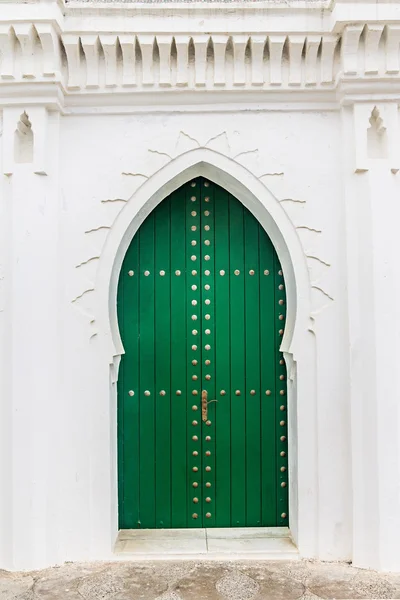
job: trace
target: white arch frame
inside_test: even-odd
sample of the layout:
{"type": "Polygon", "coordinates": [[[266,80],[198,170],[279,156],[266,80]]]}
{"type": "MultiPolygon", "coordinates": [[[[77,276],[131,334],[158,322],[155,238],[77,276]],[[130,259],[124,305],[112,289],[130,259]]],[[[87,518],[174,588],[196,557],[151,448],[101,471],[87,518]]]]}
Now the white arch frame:
{"type": "MultiPolygon", "coordinates": [[[[110,407],[111,421],[110,425],[111,507],[117,507],[117,467],[115,458],[116,438],[116,418],[112,416],[116,403],[116,383],[121,354],[124,352],[119,332],[116,306],[117,290],[120,271],[125,254],[133,237],[147,216],[162,200],[191,179],[200,176],[208,178],[225,189],[240,201],[255,216],[269,236],[277,252],[284,273],[287,298],[287,319],[281,349],[284,353],[288,371],[288,417],[290,528],[301,554],[308,557],[317,556],[318,521],[318,479],[315,372],[316,367],[314,337],[312,333],[310,285],[306,259],[296,230],[279,202],[260,180],[241,164],[211,149],[199,148],[187,152],[170,161],[141,185],[128,201],[117,217],[106,240],[100,261],[96,280],[95,307],[98,317],[99,331],[104,332],[105,351],[111,364],[110,407]]],[[[116,533],[117,515],[112,520],[112,538],[116,533]]]]}

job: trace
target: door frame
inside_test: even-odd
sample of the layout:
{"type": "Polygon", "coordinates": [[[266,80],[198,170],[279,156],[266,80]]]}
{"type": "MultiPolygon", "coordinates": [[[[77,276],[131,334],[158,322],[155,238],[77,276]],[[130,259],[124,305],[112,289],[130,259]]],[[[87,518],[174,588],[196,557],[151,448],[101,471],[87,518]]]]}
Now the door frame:
{"type": "Polygon", "coordinates": [[[286,307],[283,274],[274,246],[260,224],[241,202],[211,180],[201,177],[190,180],[157,205],[135,234],[125,255],[119,280],[117,301],[119,325],[126,354],[121,359],[117,392],[118,442],[119,530],[135,529],[288,527],[287,396],[286,366],[279,350],[285,327],[286,307]],[[206,399],[227,395],[210,406],[210,418],[190,411],[202,409],[204,393],[206,399]],[[266,388],[273,386],[271,401],[262,400],[266,388]],[[228,448],[217,450],[220,435],[228,444],[228,448]],[[220,315],[231,304],[230,318],[220,315]],[[151,317],[141,303],[151,303],[151,317]],[[156,360],[152,371],[148,362],[151,355],[156,360]],[[236,499],[230,507],[228,488],[236,499]],[[136,347],[138,336],[146,347],[136,347]],[[169,296],[175,299],[171,307],[167,307],[169,296]],[[232,468],[228,479],[221,473],[232,468]],[[262,303],[269,308],[258,313],[262,303]],[[228,363],[234,361],[238,374],[228,363]],[[226,335],[231,336],[230,344],[226,345],[226,335]],[[190,312],[185,316],[186,301],[190,312]],[[157,395],[165,396],[159,404],[157,395]],[[251,464],[259,460],[258,469],[251,464]],[[168,439],[172,444],[167,452],[168,439]],[[234,324],[237,317],[239,330],[234,324]]]}
{"type": "Polygon", "coordinates": [[[124,256],[134,235],[150,212],[165,198],[192,178],[203,176],[218,184],[239,200],[258,220],[270,238],[278,255],[284,275],[287,298],[287,314],[285,331],[281,346],[286,362],[288,377],[289,509],[291,533],[303,556],[312,557],[317,556],[318,544],[318,452],[316,390],[316,356],[310,298],[311,289],[305,254],[295,228],[281,204],[262,182],[243,165],[211,149],[197,148],[174,158],[145,181],[130,198],[118,215],[107,237],[99,263],[94,302],[102,337],[104,356],[110,366],[110,429],[109,433],[110,495],[110,542],[112,547],[118,534],[118,493],[116,449],[117,445],[116,384],[120,359],[124,351],[119,332],[116,307],[118,280],[124,256]]]}

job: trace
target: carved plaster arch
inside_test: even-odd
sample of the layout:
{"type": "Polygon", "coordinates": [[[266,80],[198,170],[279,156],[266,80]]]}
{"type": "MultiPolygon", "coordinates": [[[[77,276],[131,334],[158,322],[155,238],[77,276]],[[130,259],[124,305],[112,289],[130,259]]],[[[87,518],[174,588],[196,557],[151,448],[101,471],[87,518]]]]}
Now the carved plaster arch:
{"type": "Polygon", "coordinates": [[[242,165],[212,149],[198,148],[189,151],[172,160],[153,175],[135,192],[118,215],[107,237],[100,261],[96,288],[98,301],[98,310],[100,329],[112,343],[111,351],[113,363],[124,352],[119,332],[116,309],[116,300],[119,275],[124,256],[134,235],[150,212],[166,197],[189,180],[199,176],[205,176],[225,189],[239,200],[258,220],[269,236],[278,254],[284,274],[287,294],[287,318],[285,332],[282,342],[281,350],[295,357],[299,330],[308,330],[311,326],[310,282],[304,251],[295,228],[281,205],[261,181],[242,165]]]}
{"type": "MultiPolygon", "coordinates": [[[[198,176],[205,176],[225,189],[243,203],[255,216],[268,234],[277,252],[284,272],[288,305],[286,327],[281,348],[285,356],[289,376],[288,395],[288,433],[291,449],[289,456],[289,471],[290,525],[291,532],[303,555],[311,558],[317,556],[319,519],[318,440],[316,435],[317,413],[315,377],[316,371],[315,337],[311,315],[311,287],[305,254],[295,227],[279,202],[260,180],[244,166],[212,149],[201,147],[187,151],[173,159],[144,182],[134,193],[117,216],[105,242],[99,263],[93,301],[98,320],[99,341],[104,340],[103,352],[111,367],[110,376],[110,456],[114,456],[117,442],[115,417],[116,397],[116,383],[120,359],[123,349],[118,326],[116,304],[118,280],[124,256],[134,235],[150,212],[166,197],[189,180],[198,176]]],[[[110,476],[111,504],[117,511],[117,474],[114,461],[110,476]]],[[[114,533],[117,529],[116,517],[114,533]]]]}

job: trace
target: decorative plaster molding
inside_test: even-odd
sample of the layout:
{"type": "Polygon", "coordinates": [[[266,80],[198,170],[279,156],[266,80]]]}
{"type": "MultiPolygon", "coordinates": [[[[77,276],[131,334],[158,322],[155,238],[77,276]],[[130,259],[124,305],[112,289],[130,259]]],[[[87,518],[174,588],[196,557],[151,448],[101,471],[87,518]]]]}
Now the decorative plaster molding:
{"type": "Polygon", "coordinates": [[[385,102],[371,103],[356,103],[353,108],[355,151],[355,162],[354,169],[358,174],[370,170],[378,162],[386,166],[395,174],[400,170],[399,126],[398,105],[394,102],[385,102]]]}
{"type": "Polygon", "coordinates": [[[38,175],[48,175],[48,158],[47,154],[48,142],[48,111],[46,107],[42,106],[31,106],[28,111],[21,110],[21,107],[11,106],[3,109],[3,124],[2,147],[3,153],[2,170],[5,175],[10,176],[14,173],[15,163],[32,163],[32,171],[38,175]],[[28,144],[31,146],[31,157],[27,158],[26,152],[21,151],[21,147],[28,144]]]}
{"type": "MultiPolygon", "coordinates": [[[[142,163],[147,166],[145,174],[129,167],[130,157],[126,158],[127,164],[122,165],[121,176],[131,178],[130,196],[133,197],[147,181],[153,178],[164,168],[195,150],[209,150],[239,167],[248,171],[254,179],[259,181],[271,197],[275,196],[276,204],[281,206],[289,218],[291,224],[299,239],[308,265],[310,298],[309,330],[313,331],[314,319],[334,301],[331,289],[330,264],[325,255],[322,229],[313,223],[313,213],[306,200],[289,197],[280,199],[277,192],[272,193],[269,187],[269,177],[284,174],[273,170],[267,173],[259,171],[261,163],[265,167],[264,161],[260,159],[258,148],[246,148],[238,154],[234,152],[226,132],[222,131],[209,139],[202,139],[191,132],[180,131],[176,140],[171,139],[167,146],[148,148],[144,153],[142,163]]],[[[97,290],[98,270],[108,236],[112,233],[118,216],[130,200],[118,197],[99,200],[96,210],[91,216],[93,226],[83,232],[85,240],[82,249],[84,253],[75,266],[77,276],[75,290],[76,295],[71,301],[87,321],[90,337],[96,336],[98,330],[95,294],[97,290]],[[104,212],[100,205],[110,205],[111,210],[104,212]],[[92,240],[92,234],[97,235],[97,231],[103,234],[92,240]]],[[[277,190],[285,189],[285,184],[272,186],[277,190]]]]}
{"type": "Polygon", "coordinates": [[[166,94],[186,90],[198,94],[203,90],[208,92],[239,91],[286,93],[285,102],[295,97],[293,92],[330,92],[334,95],[338,84],[351,84],[351,89],[366,93],[366,83],[400,95],[399,89],[393,85],[400,82],[400,24],[390,22],[332,23],[329,31],[316,27],[301,32],[294,13],[287,22],[287,31],[278,30],[276,21],[271,21],[271,30],[237,33],[227,25],[225,34],[219,31],[218,15],[208,17],[209,33],[199,32],[193,16],[188,15],[185,26],[192,32],[178,33],[169,19],[155,19],[121,20],[125,13],[114,7],[112,16],[103,15],[101,20],[82,18],[75,2],[69,9],[69,17],[60,23],[41,20],[0,22],[0,88],[4,86],[3,102],[10,103],[10,97],[32,95],[32,88],[44,90],[43,83],[58,84],[66,103],[76,106],[83,102],[79,98],[90,95],[90,99],[111,93],[123,103],[127,95],[161,94],[165,103],[166,94]]]}

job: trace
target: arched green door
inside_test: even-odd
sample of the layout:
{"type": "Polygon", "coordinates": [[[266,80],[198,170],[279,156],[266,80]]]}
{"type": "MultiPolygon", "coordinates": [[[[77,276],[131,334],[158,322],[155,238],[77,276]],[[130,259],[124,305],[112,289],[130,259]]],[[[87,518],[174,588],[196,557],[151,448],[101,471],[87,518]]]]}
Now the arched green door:
{"type": "Polygon", "coordinates": [[[279,349],[285,322],[285,296],[284,281],[276,253],[269,238],[258,222],[240,202],[220,187],[202,178],[197,178],[171,194],[147,218],[130,244],[121,271],[118,294],[118,319],[125,352],[121,362],[118,386],[119,521],[121,529],[149,528],[288,526],[288,501],[286,383],[285,363],[279,349]]]}

